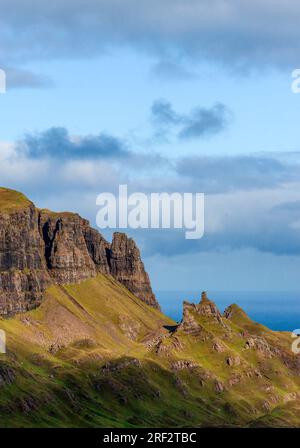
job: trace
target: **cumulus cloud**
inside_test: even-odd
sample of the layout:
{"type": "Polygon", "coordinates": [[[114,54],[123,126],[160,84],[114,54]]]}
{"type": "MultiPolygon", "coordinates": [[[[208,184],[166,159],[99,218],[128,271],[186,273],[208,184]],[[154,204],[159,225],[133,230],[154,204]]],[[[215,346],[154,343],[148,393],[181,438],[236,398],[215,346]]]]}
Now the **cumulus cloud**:
{"type": "Polygon", "coordinates": [[[153,120],[156,124],[164,126],[165,125],[169,126],[170,125],[179,125],[181,122],[181,116],[176,113],[173,109],[172,104],[168,101],[162,99],[154,102],[151,109],[152,115],[153,120]]]}
{"type": "Polygon", "coordinates": [[[218,103],[210,109],[204,108],[199,107],[193,110],[189,116],[184,117],[183,123],[184,124],[179,134],[180,139],[184,139],[183,140],[192,138],[203,137],[220,133],[226,128],[229,122],[230,113],[226,106],[222,104],[218,103]]]}
{"type": "Polygon", "coordinates": [[[161,137],[167,135],[172,128],[176,128],[178,139],[185,140],[195,138],[201,138],[211,136],[219,133],[226,129],[230,122],[231,118],[231,113],[225,105],[218,103],[210,108],[198,107],[194,109],[188,114],[178,114],[173,108],[171,103],[165,100],[158,100],[153,103],[151,111],[152,115],[152,120],[157,129],[156,134],[161,137]]]}
{"type": "Polygon", "coordinates": [[[164,56],[168,60],[170,56],[176,54],[195,61],[206,59],[225,64],[232,68],[271,66],[293,66],[297,63],[300,48],[299,31],[300,8],[298,0],[271,0],[246,2],[242,0],[163,0],[109,0],[72,0],[44,2],[29,0],[0,0],[1,11],[6,11],[0,17],[0,35],[1,43],[0,60],[18,61],[36,58],[43,59],[47,58],[78,57],[98,55],[112,47],[128,46],[157,55],[160,61],[164,56]]]}
{"type": "Polygon", "coordinates": [[[119,139],[110,135],[103,133],[97,136],[88,136],[73,138],[72,139],[67,130],[68,129],[55,127],[41,133],[35,134],[29,134],[25,136],[24,140],[20,141],[17,146],[18,151],[25,154],[28,158],[39,159],[45,157],[56,158],[61,160],[70,159],[94,159],[101,158],[108,159],[130,157],[130,153],[123,142],[119,139]]]}

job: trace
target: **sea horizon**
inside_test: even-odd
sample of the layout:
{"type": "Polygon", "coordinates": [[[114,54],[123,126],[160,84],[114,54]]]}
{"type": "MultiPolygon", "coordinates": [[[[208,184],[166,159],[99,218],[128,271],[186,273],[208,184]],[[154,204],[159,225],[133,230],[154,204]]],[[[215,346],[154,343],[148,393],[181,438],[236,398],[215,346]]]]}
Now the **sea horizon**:
{"type": "MultiPolygon", "coordinates": [[[[264,325],[273,330],[280,331],[292,331],[300,327],[300,291],[233,291],[207,290],[208,297],[215,302],[222,313],[228,306],[234,303],[241,307],[254,321],[264,325]]],[[[199,303],[202,290],[155,290],[156,297],[161,306],[163,312],[177,322],[181,321],[182,315],[182,304],[184,300],[199,303]]]]}

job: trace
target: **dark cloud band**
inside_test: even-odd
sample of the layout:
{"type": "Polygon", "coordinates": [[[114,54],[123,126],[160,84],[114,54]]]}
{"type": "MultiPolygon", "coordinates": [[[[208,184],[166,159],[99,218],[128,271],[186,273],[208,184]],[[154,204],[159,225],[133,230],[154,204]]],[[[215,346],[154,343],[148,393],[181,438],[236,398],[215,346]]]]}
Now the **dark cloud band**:
{"type": "Polygon", "coordinates": [[[52,128],[44,132],[35,135],[29,134],[17,146],[18,151],[24,153],[27,157],[35,159],[41,159],[47,157],[63,160],[70,159],[105,159],[126,158],[130,157],[130,153],[127,149],[125,143],[115,137],[103,133],[97,136],[90,136],[80,137],[72,140],[66,128],[52,128]]]}
{"type": "Polygon", "coordinates": [[[279,66],[284,67],[297,64],[300,47],[299,32],[300,8],[298,0],[273,1],[275,0],[245,2],[244,0],[212,0],[208,1],[190,0],[154,0],[150,2],[146,0],[70,0],[45,2],[28,0],[1,0],[0,37],[1,43],[0,60],[11,62],[33,59],[90,57],[101,54],[107,48],[129,46],[157,56],[159,60],[170,61],[170,55],[179,54],[196,62],[204,59],[228,65],[231,70],[267,66],[279,66]]]}

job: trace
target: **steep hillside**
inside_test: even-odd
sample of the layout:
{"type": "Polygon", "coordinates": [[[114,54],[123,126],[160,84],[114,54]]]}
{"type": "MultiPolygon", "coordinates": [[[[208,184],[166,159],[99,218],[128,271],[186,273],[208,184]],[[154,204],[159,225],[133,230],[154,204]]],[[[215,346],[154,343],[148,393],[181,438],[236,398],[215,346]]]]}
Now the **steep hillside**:
{"type": "MultiPolygon", "coordinates": [[[[103,425],[111,419],[109,411],[110,402],[103,397],[97,381],[106,376],[105,369],[109,369],[110,363],[121,359],[128,368],[135,368],[137,360],[143,357],[147,350],[143,341],[159,332],[168,333],[164,326],[172,325],[172,321],[164,316],[157,310],[144,303],[111,277],[98,274],[96,278],[89,279],[77,285],[64,286],[54,285],[47,289],[44,299],[40,307],[9,319],[0,319],[0,326],[7,334],[7,354],[0,355],[0,408],[1,426],[78,426],[103,425]],[[105,402],[106,411],[102,410],[105,402]]],[[[118,383],[112,392],[119,400],[118,383]]]]}
{"type": "Polygon", "coordinates": [[[1,319],[0,325],[7,333],[8,353],[0,356],[0,408],[1,426],[117,427],[158,426],[300,426],[299,405],[300,359],[290,351],[290,335],[271,331],[251,321],[242,310],[233,305],[222,315],[214,304],[204,295],[199,305],[185,303],[183,321],[177,325],[158,311],[139,300],[111,277],[99,274],[96,278],[86,280],[79,284],[67,286],[52,286],[47,290],[45,299],[39,308],[9,319],[1,319]]]}

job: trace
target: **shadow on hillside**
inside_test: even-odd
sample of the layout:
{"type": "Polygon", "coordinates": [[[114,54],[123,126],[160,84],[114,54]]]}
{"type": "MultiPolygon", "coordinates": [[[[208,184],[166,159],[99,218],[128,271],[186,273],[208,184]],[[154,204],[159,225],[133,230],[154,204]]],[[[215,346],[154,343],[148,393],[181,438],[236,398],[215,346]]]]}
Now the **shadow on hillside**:
{"type": "Polygon", "coordinates": [[[178,326],[179,325],[164,325],[164,328],[170,332],[170,333],[174,333],[176,330],[178,326]]]}

